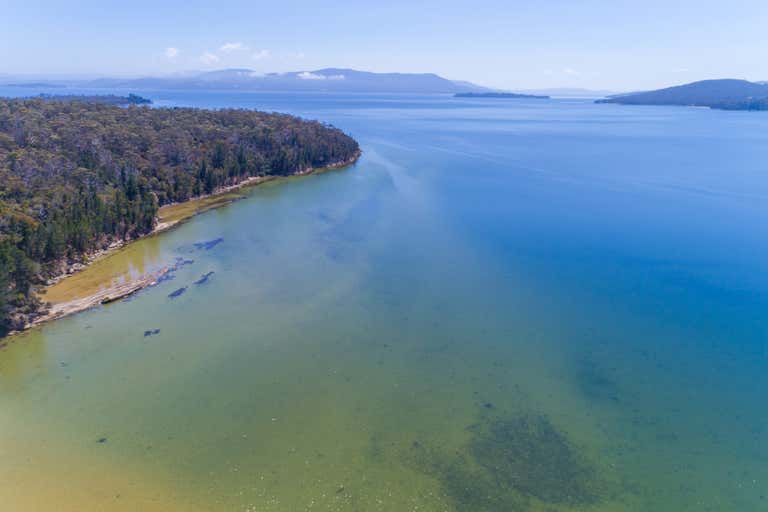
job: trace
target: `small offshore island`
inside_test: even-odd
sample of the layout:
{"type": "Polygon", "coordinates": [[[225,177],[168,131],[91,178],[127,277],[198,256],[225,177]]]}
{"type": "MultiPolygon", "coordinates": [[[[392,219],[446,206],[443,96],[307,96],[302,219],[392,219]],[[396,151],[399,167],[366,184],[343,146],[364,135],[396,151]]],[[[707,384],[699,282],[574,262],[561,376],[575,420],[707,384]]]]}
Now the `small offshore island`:
{"type": "MultiPolygon", "coordinates": [[[[241,185],[259,183],[276,177],[307,174],[315,170],[352,164],[360,154],[359,143],[335,127],[284,114],[232,109],[150,108],[144,106],[149,100],[131,94],[129,97],[47,96],[28,99],[0,99],[0,336],[29,327],[49,312],[35,290],[70,273],[106,250],[172,225],[193,213],[180,214],[174,221],[158,225],[159,208],[228,192],[241,185]]],[[[146,276],[130,285],[128,292],[149,284],[153,276],[146,276]]],[[[84,302],[84,307],[108,301],[112,296],[84,302]]]]}
{"type": "Polygon", "coordinates": [[[456,93],[453,97],[462,98],[490,98],[513,99],[550,99],[550,96],[542,95],[536,95],[501,92],[463,92],[461,93],[456,93]]]}
{"type": "Polygon", "coordinates": [[[153,103],[150,99],[131,93],[126,96],[120,96],[111,94],[99,95],[71,95],[63,94],[59,95],[47,94],[39,94],[38,98],[49,101],[76,101],[120,106],[139,105],[149,105],[153,103]]]}

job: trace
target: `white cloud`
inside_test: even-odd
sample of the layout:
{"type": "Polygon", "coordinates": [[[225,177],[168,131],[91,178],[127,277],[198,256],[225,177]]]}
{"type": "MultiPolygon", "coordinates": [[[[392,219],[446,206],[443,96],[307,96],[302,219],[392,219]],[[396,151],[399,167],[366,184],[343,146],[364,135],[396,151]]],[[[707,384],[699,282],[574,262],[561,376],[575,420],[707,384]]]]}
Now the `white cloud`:
{"type": "Polygon", "coordinates": [[[297,75],[298,78],[304,80],[344,80],[345,76],[340,74],[338,75],[322,75],[304,71],[297,75]]]}
{"type": "Polygon", "coordinates": [[[573,74],[578,74],[578,71],[572,68],[568,67],[567,67],[563,69],[563,73],[568,74],[575,75],[573,74]]]}
{"type": "Polygon", "coordinates": [[[262,49],[257,51],[253,53],[252,58],[255,60],[260,60],[265,59],[270,57],[271,55],[270,51],[265,49],[262,49]]]}
{"type": "Polygon", "coordinates": [[[168,47],[164,49],[164,54],[167,58],[172,59],[178,56],[180,52],[178,48],[172,47],[168,47]]]}
{"type": "Polygon", "coordinates": [[[323,80],[327,78],[323,75],[315,74],[310,72],[304,71],[306,72],[302,72],[297,75],[298,78],[304,80],[323,80]]]}
{"type": "Polygon", "coordinates": [[[199,59],[203,64],[210,65],[219,62],[220,58],[216,55],[210,52],[204,52],[199,58],[199,59]]]}
{"type": "Polygon", "coordinates": [[[225,53],[230,53],[236,51],[248,50],[248,46],[247,46],[240,42],[230,42],[222,45],[219,49],[219,51],[225,53]]]}

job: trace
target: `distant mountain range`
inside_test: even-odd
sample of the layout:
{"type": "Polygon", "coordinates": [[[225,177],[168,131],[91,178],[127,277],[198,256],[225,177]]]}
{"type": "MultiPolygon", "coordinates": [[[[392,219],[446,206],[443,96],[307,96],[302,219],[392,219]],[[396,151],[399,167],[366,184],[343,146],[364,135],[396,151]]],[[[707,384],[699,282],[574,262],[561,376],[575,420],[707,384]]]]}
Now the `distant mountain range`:
{"type": "Polygon", "coordinates": [[[588,98],[600,98],[609,96],[616,91],[570,88],[536,89],[510,91],[481,86],[468,81],[450,80],[433,73],[379,73],[340,68],[328,68],[311,71],[300,71],[280,73],[261,73],[245,68],[237,68],[211,71],[186,71],[163,76],[149,76],[136,78],[68,76],[48,77],[40,74],[21,76],[0,74],[0,85],[23,88],[38,88],[69,87],[83,89],[172,90],[194,90],[207,89],[255,91],[294,91],[384,93],[499,93],[557,97],[588,98]]]}
{"type": "Polygon", "coordinates": [[[764,82],[750,82],[745,80],[731,79],[717,79],[700,81],[678,86],[651,91],[617,95],[604,99],[598,100],[597,103],[612,103],[628,105],[668,105],[708,107],[717,109],[734,110],[768,110],[768,85],[764,82]]]}
{"type": "Polygon", "coordinates": [[[416,74],[408,73],[378,73],[336,68],[328,68],[319,70],[261,74],[249,69],[228,69],[163,77],[151,77],[127,79],[121,78],[104,78],[78,83],[80,87],[122,89],[232,89],[252,91],[317,91],[385,93],[450,93],[491,91],[491,89],[463,81],[452,81],[431,73],[416,74]]]}

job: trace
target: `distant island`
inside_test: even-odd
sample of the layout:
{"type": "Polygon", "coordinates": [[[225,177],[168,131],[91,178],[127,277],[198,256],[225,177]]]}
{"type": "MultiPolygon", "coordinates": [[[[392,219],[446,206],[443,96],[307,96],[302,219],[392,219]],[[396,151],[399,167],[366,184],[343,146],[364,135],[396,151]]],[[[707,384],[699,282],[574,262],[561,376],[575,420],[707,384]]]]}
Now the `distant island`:
{"type": "Polygon", "coordinates": [[[454,94],[454,97],[461,98],[491,98],[514,99],[550,99],[550,96],[540,95],[525,94],[502,92],[465,92],[454,94]]]}
{"type": "MultiPolygon", "coordinates": [[[[151,108],[114,104],[115,99],[54,101],[48,97],[27,99],[0,99],[0,269],[0,335],[23,328],[43,312],[44,306],[34,292],[35,287],[64,274],[96,252],[152,232],[156,228],[158,207],[209,195],[253,179],[304,174],[319,168],[342,166],[353,162],[361,152],[356,141],[334,127],[284,114],[229,109],[205,110],[186,108],[151,108]]],[[[137,95],[130,101],[142,103],[137,95]]]]}
{"type": "MultiPolygon", "coordinates": [[[[324,92],[369,93],[433,93],[490,92],[490,89],[469,82],[450,80],[433,73],[377,73],[344,68],[328,68],[277,73],[262,73],[246,68],[235,68],[201,72],[193,72],[168,76],[152,76],[132,78],[122,78],[106,77],[93,80],[51,80],[50,85],[93,89],[97,88],[143,90],[216,90],[324,92]]],[[[35,79],[34,87],[45,87],[49,84],[43,80],[35,79]]]]}
{"type": "Polygon", "coordinates": [[[588,98],[600,98],[609,97],[614,95],[619,91],[605,90],[596,90],[580,88],[544,88],[540,89],[529,89],[519,90],[519,92],[524,94],[543,95],[549,96],[555,98],[577,98],[581,99],[588,98]]]}
{"type": "Polygon", "coordinates": [[[715,109],[730,110],[768,110],[768,85],[744,80],[730,79],[700,81],[678,86],[651,91],[618,95],[596,101],[596,103],[609,103],[627,105],[669,105],[707,107],[715,109]]]}
{"type": "Polygon", "coordinates": [[[75,101],[119,106],[136,105],[147,105],[152,104],[152,100],[133,94],[128,94],[127,96],[109,95],[62,95],[40,94],[38,98],[48,101],[75,101]]]}
{"type": "Polygon", "coordinates": [[[7,83],[2,85],[6,87],[31,88],[65,88],[65,85],[51,82],[22,82],[18,83],[7,83]]]}

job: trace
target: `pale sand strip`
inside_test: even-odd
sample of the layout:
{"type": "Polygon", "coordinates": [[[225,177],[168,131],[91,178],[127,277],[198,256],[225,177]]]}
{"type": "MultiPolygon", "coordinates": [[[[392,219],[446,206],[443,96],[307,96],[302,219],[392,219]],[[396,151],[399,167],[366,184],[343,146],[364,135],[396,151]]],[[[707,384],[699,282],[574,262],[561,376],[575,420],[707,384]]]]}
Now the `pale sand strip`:
{"type": "Polygon", "coordinates": [[[114,285],[104,289],[92,295],[66,302],[58,303],[52,305],[46,314],[36,318],[27,328],[95,307],[102,304],[106,304],[128,296],[146,287],[157,283],[157,280],[169,271],[171,267],[164,267],[158,271],[146,274],[138,278],[114,285]]]}

